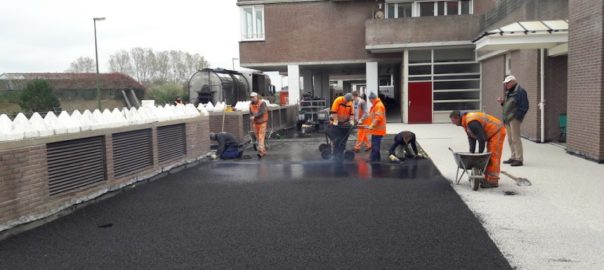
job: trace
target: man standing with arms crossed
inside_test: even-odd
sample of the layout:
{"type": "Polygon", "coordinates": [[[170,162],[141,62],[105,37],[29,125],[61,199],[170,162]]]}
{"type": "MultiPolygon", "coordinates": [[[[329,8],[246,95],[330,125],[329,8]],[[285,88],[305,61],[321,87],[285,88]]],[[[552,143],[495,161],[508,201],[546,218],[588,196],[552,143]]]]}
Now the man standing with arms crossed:
{"type": "Polygon", "coordinates": [[[505,89],[505,93],[504,97],[500,97],[496,100],[503,106],[503,121],[508,134],[508,141],[512,154],[511,158],[502,162],[505,164],[509,164],[512,166],[523,166],[523,149],[520,134],[522,122],[529,108],[529,102],[527,96],[526,90],[517,83],[515,76],[509,74],[503,82],[505,89]]]}

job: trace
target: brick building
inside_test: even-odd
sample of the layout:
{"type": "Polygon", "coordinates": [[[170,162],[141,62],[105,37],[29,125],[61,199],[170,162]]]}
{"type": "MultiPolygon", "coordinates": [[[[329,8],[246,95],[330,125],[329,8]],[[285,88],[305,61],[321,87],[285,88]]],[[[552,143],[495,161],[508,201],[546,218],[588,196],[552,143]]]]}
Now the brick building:
{"type": "Polygon", "coordinates": [[[331,100],[330,81],[341,81],[345,92],[355,89],[366,92],[377,91],[385,101],[390,122],[419,123],[448,122],[448,113],[453,110],[480,110],[499,116],[502,112],[495,99],[503,94],[502,80],[506,74],[514,74],[528,93],[531,107],[523,125],[522,136],[535,141],[567,141],[567,151],[601,162],[604,158],[603,28],[604,3],[597,0],[461,0],[439,1],[413,0],[238,0],[237,4],[241,10],[241,27],[240,56],[241,66],[266,71],[278,71],[288,76],[291,103],[296,103],[304,93],[331,100]],[[566,117],[568,124],[565,136],[561,136],[560,121],[566,117]]]}

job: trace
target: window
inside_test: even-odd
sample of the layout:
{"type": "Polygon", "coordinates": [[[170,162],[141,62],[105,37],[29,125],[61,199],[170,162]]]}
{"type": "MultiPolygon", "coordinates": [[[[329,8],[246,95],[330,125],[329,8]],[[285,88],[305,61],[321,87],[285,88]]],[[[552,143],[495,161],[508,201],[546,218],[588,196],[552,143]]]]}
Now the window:
{"type": "Polygon", "coordinates": [[[400,3],[387,3],[387,18],[401,18],[412,17],[413,3],[411,2],[402,2],[400,3]]]}
{"type": "Polygon", "coordinates": [[[434,2],[420,2],[419,5],[419,16],[423,17],[426,16],[434,16],[434,2]]]}
{"type": "Polygon", "coordinates": [[[241,8],[241,24],[242,40],[264,40],[264,13],[263,6],[246,6],[241,8]]]}
{"type": "MultiPolygon", "coordinates": [[[[440,16],[473,14],[472,4],[472,0],[459,0],[437,1],[420,1],[414,1],[411,7],[413,17],[430,16],[440,16]]],[[[412,4],[409,1],[408,4],[412,4]]]]}

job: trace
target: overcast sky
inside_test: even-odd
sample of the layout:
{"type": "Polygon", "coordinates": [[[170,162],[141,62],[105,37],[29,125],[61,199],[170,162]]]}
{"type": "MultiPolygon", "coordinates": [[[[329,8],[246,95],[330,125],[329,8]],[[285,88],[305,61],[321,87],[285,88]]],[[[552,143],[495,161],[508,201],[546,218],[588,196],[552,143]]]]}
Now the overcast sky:
{"type": "Polygon", "coordinates": [[[151,48],[155,50],[179,50],[202,55],[215,67],[232,68],[232,58],[238,57],[239,21],[239,9],[236,5],[236,0],[181,0],[159,1],[124,0],[101,0],[97,1],[77,0],[22,0],[16,1],[4,0],[0,6],[0,74],[10,72],[64,72],[72,61],[81,56],[94,58],[94,44],[93,17],[106,17],[105,21],[97,22],[97,32],[100,68],[101,72],[107,72],[109,56],[118,50],[139,47],[151,48]]]}

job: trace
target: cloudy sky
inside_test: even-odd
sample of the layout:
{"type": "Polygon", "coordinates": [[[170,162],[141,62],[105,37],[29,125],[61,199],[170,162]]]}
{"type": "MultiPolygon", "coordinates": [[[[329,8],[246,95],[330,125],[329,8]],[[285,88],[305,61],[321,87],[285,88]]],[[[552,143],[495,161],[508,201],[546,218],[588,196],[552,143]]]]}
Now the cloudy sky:
{"type": "Polygon", "coordinates": [[[72,61],[82,56],[94,58],[94,46],[93,17],[106,17],[105,21],[97,22],[97,32],[100,69],[102,73],[108,71],[108,57],[118,50],[139,47],[151,48],[155,50],[179,50],[202,55],[215,67],[232,68],[232,58],[238,58],[238,44],[240,29],[239,9],[236,5],[236,0],[181,0],[159,1],[125,0],[103,0],[99,1],[77,0],[22,0],[16,1],[4,0],[0,6],[0,74],[10,72],[64,72],[72,61]]]}

